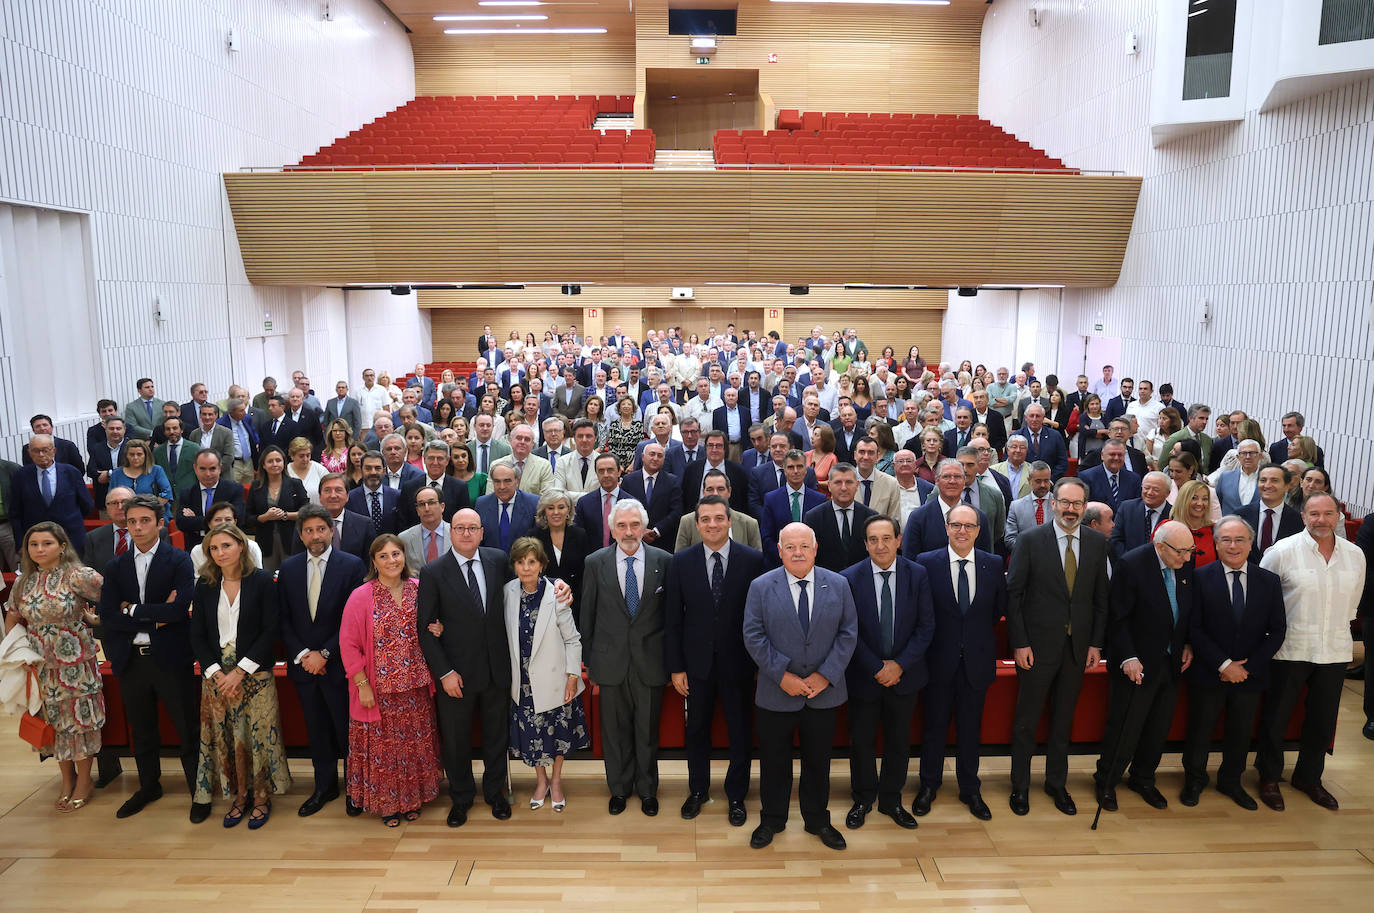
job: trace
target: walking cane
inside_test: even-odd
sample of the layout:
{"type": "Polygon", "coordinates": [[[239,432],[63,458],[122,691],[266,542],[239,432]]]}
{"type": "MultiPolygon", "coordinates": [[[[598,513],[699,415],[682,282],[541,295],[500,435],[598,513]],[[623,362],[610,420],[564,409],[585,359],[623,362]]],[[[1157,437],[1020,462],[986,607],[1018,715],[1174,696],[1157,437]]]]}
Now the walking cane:
{"type": "MultiPolygon", "coordinates": [[[[1141,685],[1136,685],[1132,690],[1128,700],[1123,718],[1123,724],[1116,740],[1116,744],[1113,751],[1108,772],[1109,776],[1116,768],[1126,727],[1124,723],[1130,716],[1134,701],[1141,685]]],[[[1096,811],[1090,829],[1094,831],[1097,830],[1102,808],[1101,799],[1099,795],[1096,811]]]]}

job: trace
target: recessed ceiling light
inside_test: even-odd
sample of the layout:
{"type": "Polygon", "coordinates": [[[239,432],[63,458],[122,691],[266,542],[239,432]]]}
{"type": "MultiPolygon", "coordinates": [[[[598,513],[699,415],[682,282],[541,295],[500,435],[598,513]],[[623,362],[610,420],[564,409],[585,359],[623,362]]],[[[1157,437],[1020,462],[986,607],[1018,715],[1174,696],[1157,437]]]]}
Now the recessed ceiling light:
{"type": "Polygon", "coordinates": [[[950,0],[769,0],[775,3],[838,3],[861,4],[904,5],[945,6],[950,5],[950,0]]]}
{"type": "Polygon", "coordinates": [[[542,21],[547,20],[548,16],[540,14],[470,14],[466,15],[438,15],[433,17],[433,21],[440,22],[503,21],[542,21]]]}
{"type": "Polygon", "coordinates": [[[444,33],[448,35],[474,35],[571,34],[605,34],[608,29],[601,27],[568,27],[558,28],[536,27],[530,28],[513,27],[509,28],[467,28],[445,29],[444,33]]]}
{"type": "Polygon", "coordinates": [[[479,0],[478,6],[496,6],[500,7],[507,6],[511,7],[526,6],[535,6],[546,5],[540,0],[479,0]]]}

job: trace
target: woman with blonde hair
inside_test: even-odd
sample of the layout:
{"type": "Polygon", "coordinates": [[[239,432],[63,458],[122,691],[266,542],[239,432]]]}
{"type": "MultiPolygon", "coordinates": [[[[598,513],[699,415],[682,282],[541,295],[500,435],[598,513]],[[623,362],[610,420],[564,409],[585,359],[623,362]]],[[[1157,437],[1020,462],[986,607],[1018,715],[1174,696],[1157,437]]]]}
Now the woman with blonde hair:
{"type": "Polygon", "coordinates": [[[1186,482],[1180,487],[1169,517],[1183,523],[1192,531],[1196,551],[1193,557],[1195,569],[1216,560],[1217,556],[1213,540],[1212,493],[1204,481],[1194,479],[1186,482]]]}
{"type": "Polygon", "coordinates": [[[812,429],[811,436],[812,449],[806,453],[807,465],[814,469],[819,491],[829,494],[828,479],[830,470],[838,463],[834,430],[828,424],[819,423],[812,429]]]}
{"type": "Polygon", "coordinates": [[[327,473],[344,473],[348,467],[348,451],[352,444],[352,430],[346,420],[340,418],[332,421],[326,429],[324,447],[319,461],[327,473]]]}
{"type": "Polygon", "coordinates": [[[302,436],[291,439],[287,448],[288,463],[284,470],[287,477],[297,479],[304,488],[311,503],[319,504],[318,490],[320,481],[328,472],[323,465],[313,459],[312,443],[306,438],[302,436]]]}
{"type": "Polygon", "coordinates": [[[385,371],[381,371],[377,377],[377,385],[389,395],[391,401],[389,406],[386,411],[391,412],[395,412],[403,404],[402,391],[399,386],[395,385],[392,381],[391,375],[385,371]]]}

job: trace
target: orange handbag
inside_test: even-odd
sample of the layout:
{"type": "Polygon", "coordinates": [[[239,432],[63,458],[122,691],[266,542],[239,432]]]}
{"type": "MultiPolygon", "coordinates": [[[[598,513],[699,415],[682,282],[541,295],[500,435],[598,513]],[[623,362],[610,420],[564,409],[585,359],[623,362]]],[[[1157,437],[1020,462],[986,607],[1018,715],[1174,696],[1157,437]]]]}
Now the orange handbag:
{"type": "MultiPolygon", "coordinates": [[[[19,737],[38,749],[53,745],[55,741],[55,731],[53,726],[42,718],[34,715],[26,710],[21,717],[19,725],[19,737]]],[[[29,667],[26,685],[26,705],[37,674],[29,667]]]]}

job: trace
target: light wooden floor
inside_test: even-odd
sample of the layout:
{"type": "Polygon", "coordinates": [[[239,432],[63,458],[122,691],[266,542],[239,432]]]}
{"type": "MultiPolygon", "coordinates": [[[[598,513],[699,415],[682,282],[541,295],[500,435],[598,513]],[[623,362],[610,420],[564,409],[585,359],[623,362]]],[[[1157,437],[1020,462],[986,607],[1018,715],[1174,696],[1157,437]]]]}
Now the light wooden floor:
{"type": "MultiPolygon", "coordinates": [[[[685,792],[685,763],[664,764],[660,817],[645,819],[635,803],[618,819],[606,814],[606,791],[598,762],[569,763],[567,812],[528,811],[529,776],[523,766],[515,770],[517,803],[512,821],[496,822],[479,806],[469,824],[456,832],[445,827],[446,801],[435,802],[420,821],[387,831],[375,818],[348,819],[341,800],[309,820],[294,814],[309,789],[308,761],[292,762],[298,785],[262,831],[221,828],[222,803],[202,826],[187,823],[188,799],[167,761],[166,796],[135,818],[117,822],[113,813],[136,783],[129,761],[124,776],[81,812],[61,817],[50,808],[60,782],[51,761],[40,767],[13,736],[0,740],[0,910],[180,912],[193,903],[229,910],[401,913],[465,910],[654,911],[823,911],[975,909],[1053,913],[1123,909],[1132,913],[1252,910],[1370,910],[1374,888],[1374,743],[1362,738],[1361,686],[1346,684],[1336,749],[1323,781],[1343,806],[1332,814],[1286,788],[1287,812],[1245,812],[1211,790],[1197,808],[1185,809],[1175,800],[1182,781],[1177,755],[1167,755],[1160,783],[1172,806],[1156,812],[1123,787],[1118,811],[1091,833],[1091,757],[1075,757],[1070,785],[1081,809],[1074,819],[1056,813],[1043,793],[1032,791],[1032,815],[1018,819],[1006,808],[1007,760],[984,762],[984,793],[995,815],[987,824],[974,820],[954,797],[952,769],[933,811],[910,833],[877,815],[859,832],[847,832],[849,851],[836,854],[802,831],[795,805],[788,830],[763,852],[748,849],[749,832],[757,822],[757,799],[751,795],[749,826],[729,828],[723,801],[715,801],[692,823],[676,814],[685,792]]],[[[835,760],[831,812],[838,827],[849,805],[846,762],[835,760]]]]}

